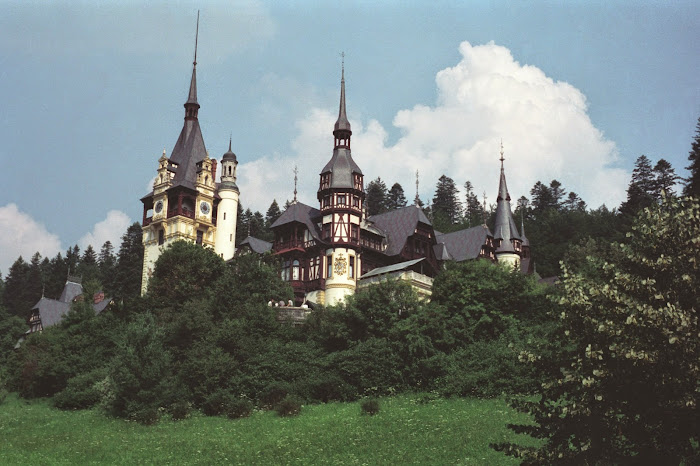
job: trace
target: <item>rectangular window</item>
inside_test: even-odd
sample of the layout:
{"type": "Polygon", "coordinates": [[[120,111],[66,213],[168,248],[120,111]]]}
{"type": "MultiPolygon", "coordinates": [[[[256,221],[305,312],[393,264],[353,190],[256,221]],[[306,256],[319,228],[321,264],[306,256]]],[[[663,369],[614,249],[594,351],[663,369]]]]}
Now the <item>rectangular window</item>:
{"type": "Polygon", "coordinates": [[[226,212],[224,212],[223,216],[223,220],[226,220],[226,212]]]}
{"type": "Polygon", "coordinates": [[[323,239],[327,239],[330,238],[331,234],[331,224],[329,223],[323,225],[323,230],[322,235],[323,239]]]}
{"type": "Polygon", "coordinates": [[[348,275],[349,273],[349,278],[354,278],[355,258],[354,256],[350,256],[349,259],[349,270],[348,275]]]}
{"type": "Polygon", "coordinates": [[[342,194],[337,195],[337,201],[338,205],[345,205],[346,203],[346,197],[344,194],[342,194]]]}
{"type": "Polygon", "coordinates": [[[196,244],[197,244],[201,245],[203,242],[203,231],[199,230],[197,232],[196,240],[196,244]]]}
{"type": "Polygon", "coordinates": [[[158,244],[161,245],[164,243],[164,230],[160,229],[158,235],[158,244]]]}
{"type": "Polygon", "coordinates": [[[359,226],[357,225],[351,225],[351,238],[355,244],[358,240],[359,232],[359,226]]]}
{"type": "Polygon", "coordinates": [[[332,255],[328,255],[326,258],[327,264],[327,272],[326,276],[327,278],[331,278],[332,276],[332,255]]]}
{"type": "Polygon", "coordinates": [[[360,202],[359,197],[355,196],[353,196],[353,207],[355,207],[359,208],[360,204],[360,202]]]}

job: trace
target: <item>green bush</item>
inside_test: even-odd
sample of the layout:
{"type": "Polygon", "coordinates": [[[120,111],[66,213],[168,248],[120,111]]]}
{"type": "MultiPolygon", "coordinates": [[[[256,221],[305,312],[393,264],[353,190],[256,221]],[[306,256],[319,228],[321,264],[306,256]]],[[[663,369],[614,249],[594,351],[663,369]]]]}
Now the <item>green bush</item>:
{"type": "Polygon", "coordinates": [[[94,406],[101,402],[102,398],[102,393],[98,384],[107,377],[107,368],[101,368],[90,372],[73,377],[69,379],[66,388],[61,391],[54,396],[53,402],[56,407],[62,409],[86,409],[94,406]]]}
{"type": "Polygon", "coordinates": [[[374,398],[369,398],[361,401],[361,408],[362,414],[373,415],[377,414],[380,409],[380,405],[378,400],[374,398]]]}
{"type": "Polygon", "coordinates": [[[225,411],[228,418],[232,419],[236,419],[250,416],[252,412],[254,407],[252,402],[245,398],[236,398],[231,400],[227,407],[225,411]]]}
{"type": "Polygon", "coordinates": [[[263,407],[271,408],[279,404],[290,392],[290,385],[283,382],[273,382],[267,386],[259,395],[259,401],[263,407]]]}
{"type": "Polygon", "coordinates": [[[190,415],[192,407],[191,403],[185,400],[178,400],[169,406],[169,411],[171,415],[173,420],[180,420],[188,418],[190,415]]]}
{"type": "Polygon", "coordinates": [[[227,412],[228,407],[234,403],[235,399],[234,395],[228,389],[219,389],[206,397],[201,407],[204,414],[211,416],[215,416],[223,414],[227,412]]]}
{"type": "Polygon", "coordinates": [[[295,416],[299,414],[301,410],[302,404],[302,400],[298,397],[294,395],[288,395],[282,400],[278,403],[275,409],[279,416],[287,417],[291,416],[295,416]]]}

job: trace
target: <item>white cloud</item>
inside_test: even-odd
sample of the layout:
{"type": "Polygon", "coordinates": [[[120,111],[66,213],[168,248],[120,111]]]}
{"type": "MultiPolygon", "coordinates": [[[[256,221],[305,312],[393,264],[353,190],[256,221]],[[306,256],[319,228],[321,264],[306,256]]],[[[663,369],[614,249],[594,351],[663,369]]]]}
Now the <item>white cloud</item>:
{"type": "Polygon", "coordinates": [[[132,223],[131,219],[123,212],[115,210],[110,210],[105,219],[95,224],[94,229],[79,239],[78,244],[83,251],[88,245],[92,245],[97,253],[105,242],[109,240],[117,251],[121,242],[121,237],[127,229],[132,223]]]}
{"type": "Polygon", "coordinates": [[[47,231],[44,225],[37,222],[28,214],[19,210],[17,204],[11,203],[0,207],[0,229],[3,233],[0,237],[0,270],[5,278],[9,268],[20,255],[28,262],[34,253],[38,252],[44,257],[52,257],[62,250],[58,236],[47,231]]]}
{"type": "MultiPolygon", "coordinates": [[[[393,144],[387,144],[387,132],[377,120],[369,119],[365,123],[351,119],[353,156],[365,175],[365,184],[379,176],[389,185],[398,182],[403,186],[409,200],[414,198],[415,172],[420,171],[420,195],[424,202],[432,198],[437,180],[443,174],[452,177],[460,188],[467,180],[471,181],[480,197],[485,190],[490,202],[495,202],[499,176],[500,143],[504,140],[505,166],[510,194],[515,200],[522,195],[529,197],[529,191],[538,180],[547,184],[553,179],[559,180],[567,190],[577,192],[593,209],[605,203],[611,209],[624,200],[629,174],[617,166],[618,152],[614,142],[607,139],[592,123],[587,113],[587,102],[583,93],[568,83],[553,80],[537,67],[518,63],[507,48],[490,43],[476,46],[464,41],[460,46],[462,58],[456,65],[439,71],[436,76],[438,98],[435,106],[418,105],[397,112],[392,124],[401,130],[401,137],[393,144]]],[[[243,206],[263,211],[275,196],[280,203],[292,196],[294,163],[299,164],[299,200],[315,206],[318,174],[332,153],[332,129],[338,110],[311,108],[297,123],[297,134],[291,145],[292,157],[270,156],[241,166],[239,173],[243,206]]]]}

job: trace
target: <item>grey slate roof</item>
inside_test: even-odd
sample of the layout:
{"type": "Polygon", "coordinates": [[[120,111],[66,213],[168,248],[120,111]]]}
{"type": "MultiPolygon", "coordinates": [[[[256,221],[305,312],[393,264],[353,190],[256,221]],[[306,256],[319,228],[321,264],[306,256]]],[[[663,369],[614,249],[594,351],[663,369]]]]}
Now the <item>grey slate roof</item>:
{"type": "MultiPolygon", "coordinates": [[[[197,117],[186,117],[184,123],[183,128],[170,156],[169,160],[178,165],[173,181],[173,187],[182,186],[195,190],[196,174],[196,165],[205,158],[207,154],[206,149],[197,117]]],[[[184,104],[186,108],[193,106],[199,107],[197,100],[196,75],[196,63],[193,69],[187,103],[184,104]]]]}
{"type": "MultiPolygon", "coordinates": [[[[31,310],[37,310],[40,318],[42,327],[45,328],[58,324],[69,311],[72,303],[79,296],[83,294],[82,284],[68,280],[64,286],[63,292],[58,300],[42,297],[31,310]]],[[[96,315],[100,313],[109,305],[112,300],[111,298],[106,298],[98,303],[93,305],[96,315]]]]}
{"type": "Polygon", "coordinates": [[[316,221],[321,215],[320,211],[317,209],[302,203],[297,202],[290,205],[271,226],[273,229],[286,224],[294,222],[297,222],[305,224],[307,228],[315,239],[320,240],[320,233],[316,221]]]}
{"type": "Polygon", "coordinates": [[[496,252],[514,252],[513,246],[510,240],[514,238],[520,239],[519,234],[512,216],[510,205],[510,196],[508,192],[503,166],[501,166],[498,197],[497,200],[496,217],[493,235],[495,239],[503,239],[496,252]]]}
{"type": "Polygon", "coordinates": [[[362,174],[362,171],[352,158],[350,149],[343,147],[338,147],[334,149],[333,154],[330,160],[324,167],[320,174],[331,173],[330,188],[354,188],[353,173],[362,174]]]}
{"type": "Polygon", "coordinates": [[[246,245],[255,253],[262,254],[272,249],[272,243],[250,236],[248,236],[240,243],[239,247],[242,247],[246,245]]]}
{"type": "Polygon", "coordinates": [[[45,328],[58,324],[61,320],[69,311],[72,301],[66,302],[45,298],[41,298],[39,302],[34,306],[32,310],[38,310],[41,321],[42,327],[45,328]]]}
{"type": "Polygon", "coordinates": [[[408,237],[414,234],[419,222],[431,226],[431,223],[420,208],[414,205],[369,217],[367,221],[372,223],[386,234],[388,246],[384,254],[389,256],[393,256],[401,253],[408,237]]]}
{"type": "Polygon", "coordinates": [[[358,278],[362,279],[387,273],[408,269],[414,265],[426,259],[424,258],[420,258],[404,262],[383,267],[375,268],[358,278]]]}
{"type": "Polygon", "coordinates": [[[346,115],[345,87],[344,74],[344,66],[343,68],[341,78],[341,91],[339,109],[339,115],[334,127],[334,133],[339,130],[344,131],[351,132],[351,127],[346,115]]]}
{"type": "Polygon", "coordinates": [[[487,227],[482,225],[445,234],[436,232],[436,238],[438,243],[442,243],[453,260],[458,262],[478,258],[482,245],[486,244],[487,236],[491,234],[487,227]]]}
{"type": "Polygon", "coordinates": [[[65,284],[61,295],[59,301],[64,303],[68,303],[72,302],[75,298],[83,293],[83,289],[81,284],[68,280],[65,284]]]}

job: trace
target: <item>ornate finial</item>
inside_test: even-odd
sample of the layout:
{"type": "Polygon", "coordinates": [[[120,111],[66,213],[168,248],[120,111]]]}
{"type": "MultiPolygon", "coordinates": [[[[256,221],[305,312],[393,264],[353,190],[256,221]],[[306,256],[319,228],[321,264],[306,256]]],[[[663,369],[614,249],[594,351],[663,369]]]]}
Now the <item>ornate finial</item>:
{"type": "Polygon", "coordinates": [[[501,138],[500,153],[501,169],[503,169],[503,163],[505,159],[504,158],[504,151],[502,139],[501,138]]]}
{"type": "Polygon", "coordinates": [[[293,203],[297,203],[297,195],[298,169],[296,165],[295,164],[294,171],[294,194],[293,203]]]}
{"type": "Polygon", "coordinates": [[[198,9],[197,22],[196,31],[195,44],[194,57],[193,64],[196,68],[197,60],[197,53],[198,37],[198,33],[199,15],[199,11],[198,9]]]}
{"type": "Polygon", "coordinates": [[[484,191],[483,194],[483,226],[486,227],[487,227],[486,209],[487,209],[487,198],[486,191],[484,191]]]}
{"type": "Polygon", "coordinates": [[[416,170],[416,195],[414,200],[414,204],[417,205],[419,205],[419,172],[420,171],[416,170]]]}
{"type": "Polygon", "coordinates": [[[228,151],[231,152],[232,152],[232,131],[230,134],[229,146],[228,151]]]}
{"type": "Polygon", "coordinates": [[[341,52],[341,79],[344,80],[344,59],[345,53],[343,52],[345,51],[341,52]]]}

